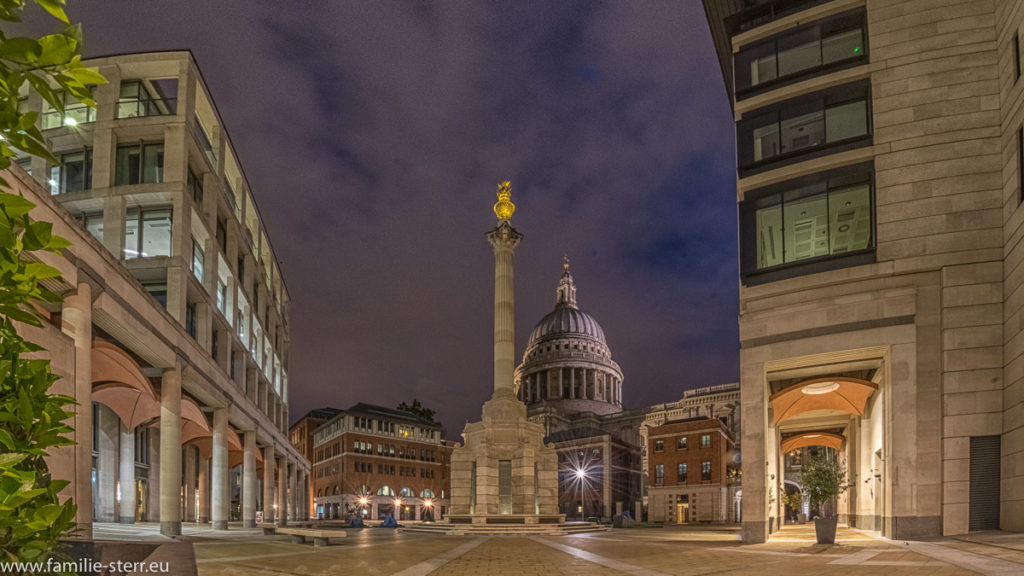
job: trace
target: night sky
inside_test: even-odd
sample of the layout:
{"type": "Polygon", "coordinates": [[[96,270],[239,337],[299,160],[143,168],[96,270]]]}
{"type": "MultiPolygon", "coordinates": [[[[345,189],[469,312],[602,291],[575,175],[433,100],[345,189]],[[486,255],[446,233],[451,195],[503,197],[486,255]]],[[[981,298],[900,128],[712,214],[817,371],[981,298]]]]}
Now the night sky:
{"type": "Polygon", "coordinates": [[[68,13],[84,27],[86,56],[174,49],[191,49],[213,94],[261,212],[291,295],[290,411],[293,422],[313,408],[365,402],[389,406],[414,398],[437,410],[450,438],[457,438],[465,421],[477,420],[492,388],[493,256],[484,235],[496,222],[491,209],[498,181],[510,179],[517,210],[511,222],[525,235],[517,256],[516,356],[520,359],[534,324],[553,308],[563,253],[570,255],[581,309],[597,318],[624,373],[623,399],[629,408],[677,400],[685,389],[734,381],[738,376],[736,217],[733,132],[728,102],[700,2],[311,2],[70,0],[68,13]]]}

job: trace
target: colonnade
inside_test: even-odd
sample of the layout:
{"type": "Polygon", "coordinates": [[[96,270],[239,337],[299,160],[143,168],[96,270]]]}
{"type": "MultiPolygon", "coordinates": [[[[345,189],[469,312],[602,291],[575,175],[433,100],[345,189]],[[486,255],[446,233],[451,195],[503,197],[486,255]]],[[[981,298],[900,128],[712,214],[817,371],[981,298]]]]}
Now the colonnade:
{"type": "Polygon", "coordinates": [[[602,401],[621,406],[622,399],[622,380],[613,374],[599,369],[580,367],[565,367],[537,371],[527,374],[522,377],[518,394],[520,400],[526,403],[552,399],[582,399],[602,401]]]}

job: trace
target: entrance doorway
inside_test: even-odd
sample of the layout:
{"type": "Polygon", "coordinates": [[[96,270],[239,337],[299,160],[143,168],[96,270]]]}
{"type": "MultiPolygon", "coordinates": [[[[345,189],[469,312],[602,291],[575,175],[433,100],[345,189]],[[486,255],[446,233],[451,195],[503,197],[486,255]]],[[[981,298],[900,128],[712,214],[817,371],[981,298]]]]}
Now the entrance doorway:
{"type": "Polygon", "coordinates": [[[684,502],[676,504],[676,522],[679,524],[686,524],[688,516],[689,510],[689,504],[684,502]]]}

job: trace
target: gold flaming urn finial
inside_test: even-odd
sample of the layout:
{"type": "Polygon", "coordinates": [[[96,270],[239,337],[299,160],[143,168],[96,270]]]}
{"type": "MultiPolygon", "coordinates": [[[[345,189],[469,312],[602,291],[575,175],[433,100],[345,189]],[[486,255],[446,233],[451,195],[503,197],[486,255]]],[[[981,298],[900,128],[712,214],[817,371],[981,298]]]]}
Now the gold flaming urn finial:
{"type": "Polygon", "coordinates": [[[515,205],[510,201],[511,191],[511,185],[509,181],[504,181],[499,184],[497,193],[498,201],[494,205],[493,209],[499,220],[509,220],[515,211],[515,205]]]}

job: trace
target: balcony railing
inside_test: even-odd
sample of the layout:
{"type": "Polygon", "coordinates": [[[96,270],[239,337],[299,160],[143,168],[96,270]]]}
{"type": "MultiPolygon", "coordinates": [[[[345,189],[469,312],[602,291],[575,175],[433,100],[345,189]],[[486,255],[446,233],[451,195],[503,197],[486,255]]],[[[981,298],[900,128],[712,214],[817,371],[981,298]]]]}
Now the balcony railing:
{"type": "Polygon", "coordinates": [[[177,113],[177,103],[175,98],[158,99],[144,98],[122,98],[118,100],[117,109],[117,118],[119,119],[140,117],[174,115],[177,113]]]}
{"type": "Polygon", "coordinates": [[[832,0],[746,0],[741,3],[743,7],[740,11],[727,18],[725,22],[730,36],[734,36],[738,34],[758,27],[802,10],[827,2],[832,0]]]}

